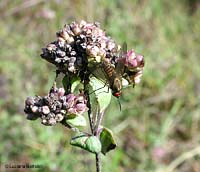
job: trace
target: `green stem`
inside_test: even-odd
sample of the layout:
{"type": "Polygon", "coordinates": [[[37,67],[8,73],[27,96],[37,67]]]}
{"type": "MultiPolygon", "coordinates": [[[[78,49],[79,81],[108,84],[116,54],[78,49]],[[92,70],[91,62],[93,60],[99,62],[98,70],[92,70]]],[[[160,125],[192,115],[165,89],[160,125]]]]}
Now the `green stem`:
{"type": "Polygon", "coordinates": [[[91,111],[91,107],[89,95],[87,93],[87,106],[89,110],[88,111],[88,116],[91,130],[91,131],[94,136],[94,125],[93,116],[91,111]]]}
{"type": "MultiPolygon", "coordinates": [[[[102,112],[98,114],[98,119],[96,123],[95,128],[94,135],[98,137],[99,137],[99,127],[102,121],[104,114],[104,112],[102,112]]],[[[101,153],[97,153],[95,154],[96,158],[96,172],[101,172],[101,153]]]]}
{"type": "Polygon", "coordinates": [[[100,153],[97,153],[95,154],[96,158],[96,172],[101,172],[101,157],[100,153]]]}
{"type": "MultiPolygon", "coordinates": [[[[89,80],[90,79],[84,81],[84,93],[87,99],[87,106],[89,110],[88,111],[88,117],[90,125],[90,130],[91,128],[92,135],[94,135],[98,137],[98,130],[100,123],[102,119],[100,119],[100,120],[96,126],[95,128],[94,124],[93,117],[92,113],[90,100],[88,86],[89,80]]],[[[96,163],[96,172],[101,172],[101,159],[100,155],[101,157],[100,153],[96,153],[95,155],[96,163]]]]}
{"type": "Polygon", "coordinates": [[[85,79],[84,82],[84,93],[86,97],[87,101],[88,113],[88,117],[91,131],[94,136],[94,123],[92,113],[90,100],[89,93],[88,85],[89,83],[89,79],[85,79]]]}
{"type": "Polygon", "coordinates": [[[104,110],[103,112],[98,112],[97,120],[95,124],[96,124],[95,127],[95,129],[94,133],[98,138],[99,136],[99,126],[101,125],[103,118],[104,114],[104,110]]]}

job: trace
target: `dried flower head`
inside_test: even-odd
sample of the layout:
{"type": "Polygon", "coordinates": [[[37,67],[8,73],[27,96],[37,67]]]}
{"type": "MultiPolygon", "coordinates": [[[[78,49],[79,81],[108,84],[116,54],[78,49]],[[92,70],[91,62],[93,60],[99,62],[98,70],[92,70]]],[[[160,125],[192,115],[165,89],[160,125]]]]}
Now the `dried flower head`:
{"type": "Polygon", "coordinates": [[[89,23],[82,21],[78,23],[77,22],[73,22],[69,24],[64,25],[63,29],[57,32],[57,40],[52,42],[42,49],[41,57],[52,63],[56,65],[58,69],[64,73],[69,73],[78,74],[83,68],[83,67],[87,66],[88,61],[92,61],[94,63],[100,63],[102,58],[112,58],[117,52],[117,46],[113,40],[110,37],[106,36],[105,32],[101,29],[99,23],[89,23]]]}
{"type": "Polygon", "coordinates": [[[25,102],[25,107],[24,111],[27,115],[27,119],[32,120],[34,120],[38,118],[41,118],[41,123],[45,125],[54,125],[59,122],[60,122],[70,114],[81,115],[85,112],[89,111],[86,105],[87,102],[85,97],[81,94],[76,96],[77,95],[71,94],[65,95],[64,89],[63,88],[59,88],[59,89],[54,86],[50,91],[48,95],[43,97],[38,96],[34,97],[28,97],[25,102]]]}
{"type": "MultiPolygon", "coordinates": [[[[65,24],[61,30],[56,33],[57,39],[46,46],[42,51],[41,57],[52,63],[56,65],[57,70],[71,77],[79,77],[83,82],[86,77],[84,76],[87,72],[88,77],[91,73],[92,74],[97,77],[103,79],[105,83],[109,83],[109,86],[112,91],[114,96],[118,97],[121,95],[122,81],[122,77],[128,81],[127,83],[133,85],[138,84],[143,73],[144,61],[144,57],[135,53],[133,49],[124,53],[124,55],[121,55],[120,52],[122,48],[113,41],[100,27],[99,23],[89,23],[83,20],[79,22],[73,22],[70,24],[65,24]],[[118,69],[120,65],[122,69],[118,69]]],[[[70,112],[74,112],[73,107],[70,112]]],[[[68,99],[71,101],[72,98],[68,99]]],[[[69,87],[69,92],[71,91],[69,87]]]]}

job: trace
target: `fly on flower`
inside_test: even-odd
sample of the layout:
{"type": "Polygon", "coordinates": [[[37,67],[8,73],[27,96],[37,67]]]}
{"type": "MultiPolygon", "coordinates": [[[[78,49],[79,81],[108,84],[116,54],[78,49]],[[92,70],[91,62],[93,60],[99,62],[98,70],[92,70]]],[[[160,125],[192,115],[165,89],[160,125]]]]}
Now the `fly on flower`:
{"type": "Polygon", "coordinates": [[[127,51],[127,44],[125,43],[124,42],[120,51],[119,55],[115,56],[111,59],[107,58],[103,58],[101,67],[102,67],[104,74],[106,78],[106,82],[108,83],[109,87],[112,91],[113,96],[119,98],[121,95],[122,88],[129,85],[133,85],[133,87],[140,82],[140,79],[143,73],[144,62],[144,58],[142,55],[136,54],[134,50],[131,50],[127,51]]]}
{"type": "Polygon", "coordinates": [[[124,60],[126,57],[127,45],[128,44],[124,43],[121,50],[120,49],[120,54],[118,56],[115,60],[115,67],[105,58],[103,59],[102,66],[104,70],[105,74],[109,84],[109,86],[112,91],[113,96],[117,97],[118,99],[121,95],[122,85],[122,77],[124,72],[125,62],[124,64],[124,60]]]}
{"type": "MultiPolygon", "coordinates": [[[[101,61],[97,64],[98,63],[93,63],[95,64],[91,66],[90,71],[91,75],[99,79],[103,82],[105,83],[104,87],[107,85],[109,89],[113,90],[112,91],[112,95],[118,98],[121,96],[122,84],[122,77],[124,70],[124,60],[120,60],[118,59],[123,59],[125,55],[126,47],[127,47],[126,44],[124,44],[122,49],[120,49],[120,53],[112,56],[112,57],[107,56],[101,57],[101,61]]],[[[100,87],[99,89],[101,89],[100,87]]]]}

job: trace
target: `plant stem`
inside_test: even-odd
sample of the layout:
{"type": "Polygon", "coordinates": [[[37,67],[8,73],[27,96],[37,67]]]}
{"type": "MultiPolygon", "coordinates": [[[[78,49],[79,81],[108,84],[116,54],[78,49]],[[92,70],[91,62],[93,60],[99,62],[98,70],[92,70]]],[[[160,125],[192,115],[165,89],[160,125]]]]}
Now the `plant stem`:
{"type": "MultiPolygon", "coordinates": [[[[98,117],[95,127],[94,135],[98,137],[99,137],[99,127],[102,121],[104,114],[104,112],[100,112],[98,115],[98,117]]],[[[97,153],[95,154],[96,158],[96,172],[101,172],[101,153],[97,153]]]]}
{"type": "Polygon", "coordinates": [[[88,78],[84,80],[84,95],[86,96],[87,102],[88,112],[88,116],[90,127],[92,134],[93,136],[94,134],[94,123],[92,115],[91,105],[90,101],[89,92],[88,88],[89,78],[88,78]]]}
{"type": "Polygon", "coordinates": [[[88,111],[88,115],[90,126],[91,131],[94,136],[94,123],[91,109],[90,99],[87,91],[87,106],[89,110],[88,111]]]}
{"type": "Polygon", "coordinates": [[[101,157],[100,153],[97,153],[95,154],[96,158],[96,172],[101,172],[101,157]]]}
{"type": "MultiPolygon", "coordinates": [[[[98,134],[98,130],[100,123],[102,120],[101,118],[97,123],[96,128],[94,125],[93,117],[91,107],[90,99],[89,95],[89,91],[87,87],[89,82],[89,80],[85,80],[84,85],[84,93],[87,99],[88,115],[89,122],[90,124],[90,128],[93,136],[94,135],[98,137],[99,137],[98,134]]],[[[101,160],[100,157],[101,159],[100,155],[101,157],[100,153],[96,153],[95,155],[96,163],[96,172],[101,172],[101,160]]]]}
{"type": "Polygon", "coordinates": [[[97,120],[95,124],[95,129],[94,133],[98,138],[99,136],[99,127],[101,124],[103,119],[104,113],[104,111],[100,112],[98,112],[97,120]]]}

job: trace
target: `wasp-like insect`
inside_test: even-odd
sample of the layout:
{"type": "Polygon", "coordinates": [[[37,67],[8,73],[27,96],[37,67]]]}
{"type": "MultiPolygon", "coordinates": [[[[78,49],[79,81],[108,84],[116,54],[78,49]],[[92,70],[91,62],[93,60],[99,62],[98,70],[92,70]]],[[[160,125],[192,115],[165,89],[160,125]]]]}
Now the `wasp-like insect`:
{"type": "Polygon", "coordinates": [[[117,73],[117,72],[110,62],[106,59],[103,59],[102,66],[103,69],[105,73],[106,77],[108,81],[109,86],[112,91],[113,96],[117,97],[117,98],[121,96],[122,82],[122,78],[121,74],[117,73]]]}
{"type": "Polygon", "coordinates": [[[118,99],[121,95],[122,85],[122,77],[124,70],[124,63],[122,59],[124,58],[126,54],[127,45],[128,44],[124,43],[122,49],[122,50],[120,54],[117,58],[115,64],[116,62],[116,67],[114,67],[108,59],[104,58],[102,63],[102,67],[104,71],[109,84],[109,86],[112,91],[113,96],[117,97],[118,99]]]}

